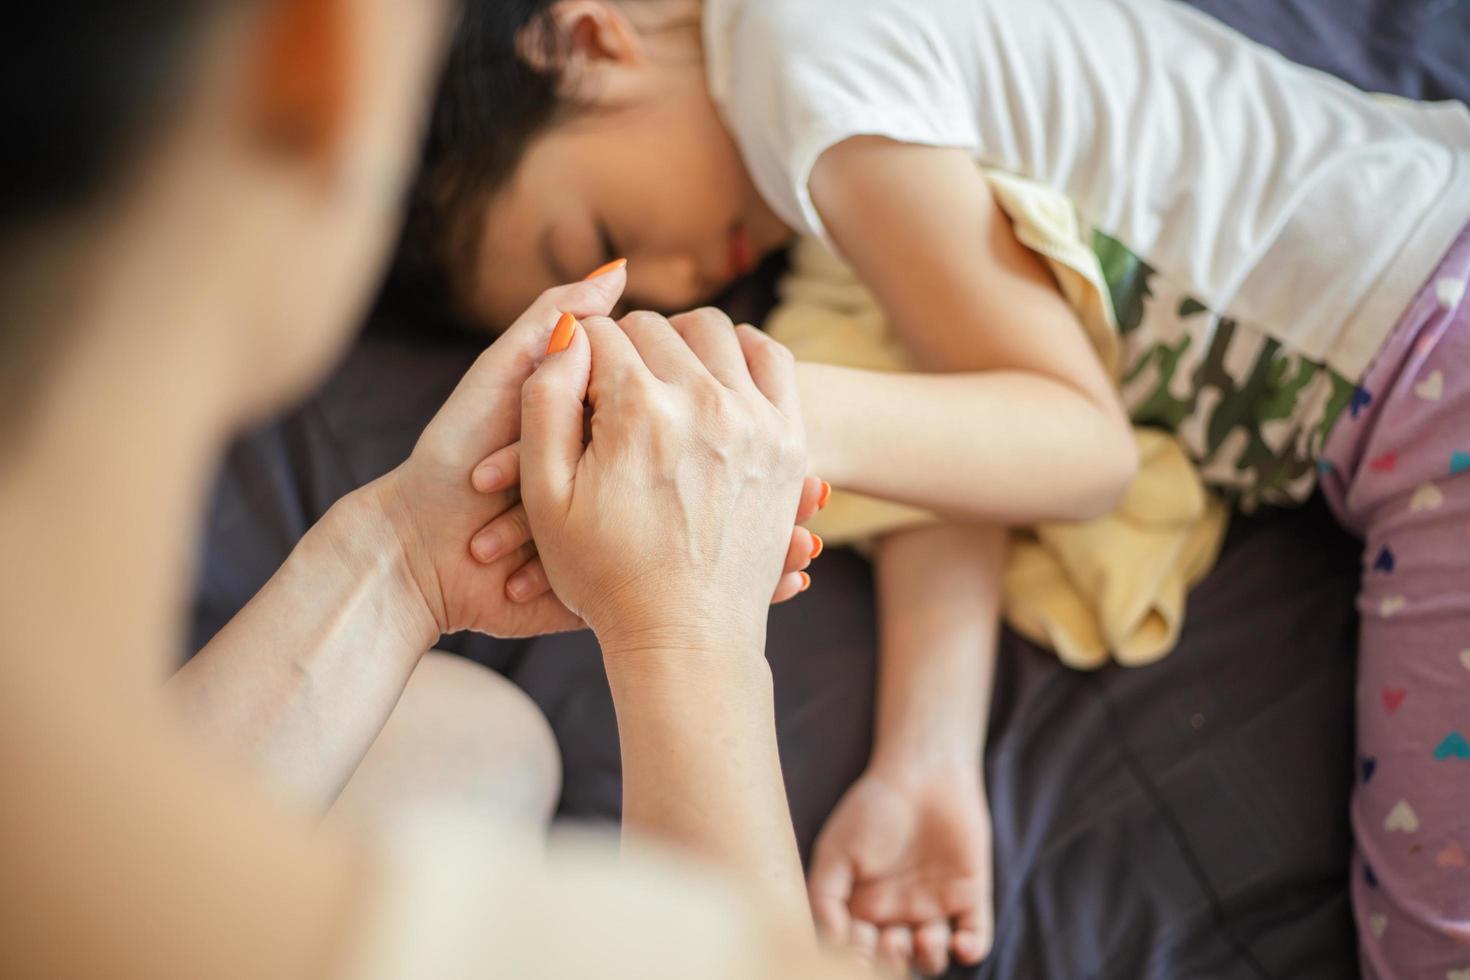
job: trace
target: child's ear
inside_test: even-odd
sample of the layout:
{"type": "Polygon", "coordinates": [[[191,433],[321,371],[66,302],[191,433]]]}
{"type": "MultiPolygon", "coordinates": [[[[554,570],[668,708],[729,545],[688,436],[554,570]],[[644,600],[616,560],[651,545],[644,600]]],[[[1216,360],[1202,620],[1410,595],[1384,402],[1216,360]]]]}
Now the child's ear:
{"type": "Polygon", "coordinates": [[[594,92],[604,88],[595,84],[600,77],[618,69],[636,67],[643,63],[645,55],[642,39],[633,25],[618,7],[604,0],[560,0],[550,10],[555,38],[529,37],[522,54],[534,65],[546,69],[555,69],[566,84],[585,94],[587,82],[594,92]]]}
{"type": "Polygon", "coordinates": [[[267,0],[262,5],[254,36],[255,49],[247,80],[250,118],[257,138],[272,151],[301,156],[328,165],[336,155],[346,125],[350,102],[352,39],[349,34],[353,26],[348,0],[267,0]]]}

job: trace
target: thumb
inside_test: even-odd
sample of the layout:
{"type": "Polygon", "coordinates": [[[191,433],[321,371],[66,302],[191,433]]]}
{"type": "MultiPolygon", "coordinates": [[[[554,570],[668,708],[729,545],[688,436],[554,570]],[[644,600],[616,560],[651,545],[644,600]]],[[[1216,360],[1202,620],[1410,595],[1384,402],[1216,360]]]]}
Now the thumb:
{"type": "Polygon", "coordinates": [[[819,842],[814,858],[808,882],[809,900],[814,921],[821,938],[829,944],[841,945],[846,943],[851,921],[849,903],[854,887],[855,870],[849,857],[837,847],[823,846],[826,842],[819,842]]]}
{"type": "Polygon", "coordinates": [[[562,351],[548,355],[522,387],[521,481],[524,504],[533,525],[548,516],[563,513],[569,504],[576,470],[584,451],[584,406],[591,370],[591,351],[585,333],[570,314],[565,314],[556,332],[559,338],[571,330],[569,341],[562,351]]]}

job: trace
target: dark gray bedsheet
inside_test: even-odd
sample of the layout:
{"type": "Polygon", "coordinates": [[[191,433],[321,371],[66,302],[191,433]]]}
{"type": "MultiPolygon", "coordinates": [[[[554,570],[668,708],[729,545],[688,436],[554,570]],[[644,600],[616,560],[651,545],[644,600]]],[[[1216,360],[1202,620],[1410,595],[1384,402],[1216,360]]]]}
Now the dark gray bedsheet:
{"type": "MultiPolygon", "coordinates": [[[[1180,650],[1154,668],[1077,674],[1010,634],[1004,639],[986,761],[996,836],[998,924],[995,953],[974,975],[989,978],[1343,978],[1357,975],[1346,889],[1356,547],[1318,509],[1238,521],[1218,566],[1193,597],[1180,650]]],[[[295,412],[239,441],[224,465],[201,562],[193,641],[198,648],[260,587],[304,530],[339,496],[394,465],[473,357],[478,343],[380,325],[363,339],[334,378],[295,412]]],[[[870,732],[874,667],[872,589],[865,564],[849,552],[824,555],[811,593],[773,613],[769,640],[783,763],[804,854],[834,802],[863,766],[870,732]]],[[[1470,3],[1465,0],[1201,0],[1196,4],[1295,57],[1372,89],[1431,98],[1470,96],[1470,3]]],[[[457,636],[445,644],[511,677],[543,707],[558,734],[567,768],[561,814],[570,819],[615,820],[621,795],[614,718],[595,647],[585,635],[516,642],[457,636]]]]}

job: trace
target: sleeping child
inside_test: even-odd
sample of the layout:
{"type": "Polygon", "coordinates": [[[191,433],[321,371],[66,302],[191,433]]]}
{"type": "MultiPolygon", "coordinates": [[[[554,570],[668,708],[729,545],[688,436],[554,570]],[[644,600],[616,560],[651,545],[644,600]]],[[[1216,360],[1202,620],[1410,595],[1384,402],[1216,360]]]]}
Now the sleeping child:
{"type": "Polygon", "coordinates": [[[930,973],[983,957],[990,931],[988,821],[978,765],[1007,527],[1093,519],[1114,509],[1139,467],[1134,422],[1172,431],[1209,484],[1246,504],[1301,502],[1320,487],[1343,525],[1364,538],[1357,730],[1362,772],[1352,800],[1355,911],[1367,977],[1439,976],[1470,968],[1470,716],[1470,201],[1470,115],[1464,107],[1378,99],[1285,60],[1174,0],[470,0],[433,122],[421,200],[432,247],[462,309],[502,323],[535,292],[623,256],[630,303],[665,310],[694,305],[802,234],[820,239],[852,266],[902,343],[911,370],[893,372],[811,363],[800,365],[812,468],[843,489],[940,513],[948,521],[892,531],[874,545],[882,629],[878,719],[870,767],[824,829],[810,880],[814,916],[830,937],[930,973]],[[1005,174],[1058,194],[1079,217],[1108,285],[1117,362],[1110,366],[1044,254],[1020,239],[988,175],[1005,174]]]}

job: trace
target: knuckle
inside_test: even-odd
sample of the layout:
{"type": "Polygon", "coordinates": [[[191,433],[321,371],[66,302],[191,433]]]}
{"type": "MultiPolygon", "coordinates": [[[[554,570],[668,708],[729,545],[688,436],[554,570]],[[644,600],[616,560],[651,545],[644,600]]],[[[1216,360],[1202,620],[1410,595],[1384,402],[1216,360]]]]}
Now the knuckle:
{"type": "Polygon", "coordinates": [[[563,285],[554,285],[543,290],[532,304],[531,310],[544,314],[559,313],[559,307],[565,295],[567,287],[563,285]]]}
{"type": "Polygon", "coordinates": [[[700,383],[696,398],[695,407],[703,424],[708,426],[724,440],[728,441],[738,437],[748,437],[753,428],[750,413],[730,395],[730,391],[716,381],[700,383]]]}
{"type": "Polygon", "coordinates": [[[765,353],[774,363],[784,366],[795,365],[795,356],[789,348],[777,341],[762,333],[760,335],[765,353]]]}
{"type": "Polygon", "coordinates": [[[698,376],[690,380],[691,396],[699,411],[717,414],[728,413],[731,408],[727,394],[728,390],[711,376],[698,376]]]}
{"type": "Polygon", "coordinates": [[[656,378],[647,372],[635,369],[631,366],[617,372],[618,393],[632,404],[642,406],[650,406],[665,399],[656,378]]]}
{"type": "Polygon", "coordinates": [[[522,387],[522,398],[523,404],[539,404],[549,399],[554,389],[554,384],[551,378],[545,374],[538,372],[526,380],[522,387]]]}
{"type": "Polygon", "coordinates": [[[705,306],[690,311],[682,316],[687,317],[691,324],[704,327],[712,327],[728,330],[733,328],[733,323],[725,312],[715,307],[705,306]]]}
{"type": "Polygon", "coordinates": [[[625,328],[649,328],[668,327],[669,323],[662,315],[652,311],[638,310],[627,314],[618,322],[625,328]]]}

